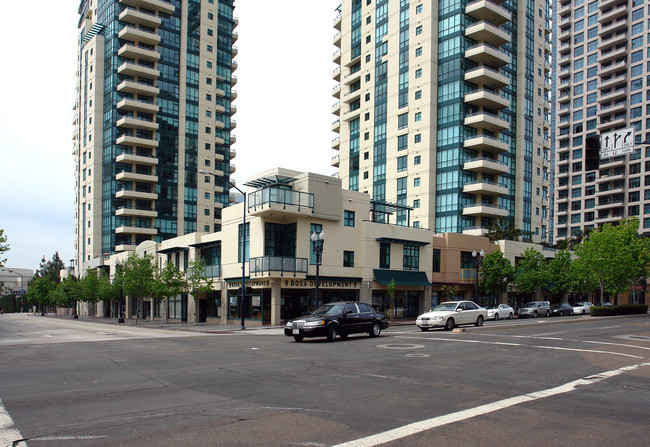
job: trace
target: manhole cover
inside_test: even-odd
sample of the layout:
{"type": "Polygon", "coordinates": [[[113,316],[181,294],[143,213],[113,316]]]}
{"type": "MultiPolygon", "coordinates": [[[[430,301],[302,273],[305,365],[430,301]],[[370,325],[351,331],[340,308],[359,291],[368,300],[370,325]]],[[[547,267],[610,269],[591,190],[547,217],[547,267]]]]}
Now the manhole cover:
{"type": "Polygon", "coordinates": [[[384,349],[391,349],[402,350],[417,349],[426,347],[424,345],[412,344],[380,344],[382,345],[377,345],[376,347],[384,349]]]}

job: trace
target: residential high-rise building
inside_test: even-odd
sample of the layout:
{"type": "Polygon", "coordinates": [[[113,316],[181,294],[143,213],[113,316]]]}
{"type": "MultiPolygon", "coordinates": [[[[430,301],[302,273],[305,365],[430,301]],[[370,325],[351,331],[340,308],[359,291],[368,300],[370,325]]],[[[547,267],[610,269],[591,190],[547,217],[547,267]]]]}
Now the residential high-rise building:
{"type": "Polygon", "coordinates": [[[369,193],[382,219],[389,219],[396,224],[426,227],[436,231],[483,235],[498,218],[511,218],[517,228],[532,235],[534,241],[545,241],[548,236],[550,164],[550,25],[548,0],[515,1],[511,0],[345,0],[334,22],[336,51],[333,58],[338,65],[332,76],[341,83],[334,88],[333,95],[341,100],[332,107],[339,119],[331,127],[340,134],[331,144],[340,154],[332,160],[346,188],[369,193]]]}
{"type": "Polygon", "coordinates": [[[234,172],[232,143],[236,140],[231,132],[237,124],[233,121],[236,77],[232,75],[238,65],[234,62],[237,19],[233,17],[234,0],[81,0],[79,7],[77,89],[74,109],[75,209],[75,261],[80,271],[106,254],[131,250],[146,239],[158,241],[194,232],[212,232],[220,229],[221,209],[229,204],[229,176],[234,172]],[[212,170],[225,181],[215,183],[214,177],[199,175],[199,169],[212,170]]]}
{"type": "Polygon", "coordinates": [[[650,41],[647,36],[648,2],[620,0],[559,0],[554,2],[555,27],[554,40],[554,70],[557,80],[553,91],[557,117],[555,141],[555,200],[554,237],[557,241],[570,238],[580,239],[586,230],[608,223],[614,223],[628,216],[637,216],[641,219],[640,232],[648,232],[650,227],[650,148],[641,144],[650,139],[650,84],[646,80],[650,67],[650,41]],[[622,155],[589,159],[589,139],[608,133],[625,128],[634,128],[635,145],[630,148],[633,152],[622,155]]]}

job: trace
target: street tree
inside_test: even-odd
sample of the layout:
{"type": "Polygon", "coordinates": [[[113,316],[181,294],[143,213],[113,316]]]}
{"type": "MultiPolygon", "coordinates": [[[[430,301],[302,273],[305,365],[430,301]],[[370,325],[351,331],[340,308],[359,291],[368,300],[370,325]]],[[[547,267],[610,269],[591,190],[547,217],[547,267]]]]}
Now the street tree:
{"type": "Polygon", "coordinates": [[[195,323],[199,323],[198,322],[199,295],[205,293],[211,292],[213,282],[212,278],[207,278],[205,274],[205,261],[201,259],[190,261],[186,278],[187,292],[193,296],[195,303],[195,323]]]}
{"type": "Polygon", "coordinates": [[[514,284],[519,292],[533,294],[545,287],[548,281],[547,268],[547,262],[543,255],[538,251],[531,247],[524,251],[523,255],[515,267],[514,284]]]}
{"type": "Polygon", "coordinates": [[[161,270],[156,272],[153,292],[152,296],[162,301],[161,318],[161,326],[167,317],[167,300],[171,297],[181,294],[185,289],[187,284],[184,272],[182,272],[171,262],[167,262],[161,270]]]}
{"type": "Polygon", "coordinates": [[[39,303],[38,304],[43,312],[44,312],[46,306],[54,303],[54,291],[57,284],[52,282],[48,277],[35,277],[30,283],[26,293],[27,301],[39,303]]]}
{"type": "Polygon", "coordinates": [[[154,288],[154,273],[155,269],[153,257],[150,255],[141,256],[135,253],[131,253],[122,267],[124,271],[123,284],[123,290],[124,294],[136,300],[137,305],[136,314],[136,325],[139,318],[142,307],[142,299],[151,296],[154,288]]]}
{"type": "Polygon", "coordinates": [[[555,257],[549,261],[548,268],[548,282],[547,286],[550,292],[555,295],[560,295],[562,302],[566,302],[567,294],[575,289],[576,283],[576,279],[570,252],[566,249],[556,252],[555,257]]]}
{"type": "Polygon", "coordinates": [[[509,260],[505,258],[503,254],[499,249],[494,252],[486,255],[481,263],[480,270],[480,275],[479,290],[486,295],[500,295],[508,291],[508,284],[512,283],[514,275],[514,269],[509,260]]]}
{"type": "Polygon", "coordinates": [[[58,251],[53,255],[51,260],[46,260],[45,256],[43,256],[38,269],[35,274],[35,277],[48,277],[52,282],[56,283],[60,283],[60,271],[66,267],[60,257],[58,251]]]}
{"type": "Polygon", "coordinates": [[[80,282],[73,276],[66,277],[56,285],[53,291],[54,300],[58,306],[68,308],[72,306],[73,310],[72,313],[73,317],[78,318],[76,308],[76,303],[82,299],[82,295],[80,282]]]}
{"type": "Polygon", "coordinates": [[[7,237],[4,233],[4,229],[0,229],[0,267],[4,267],[7,260],[3,255],[10,250],[10,246],[7,242],[8,238],[7,237]]]}
{"type": "Polygon", "coordinates": [[[80,284],[82,301],[92,304],[92,308],[93,318],[95,315],[96,302],[100,300],[100,285],[99,287],[101,273],[95,269],[87,269],[85,276],[80,280],[80,284]]]}

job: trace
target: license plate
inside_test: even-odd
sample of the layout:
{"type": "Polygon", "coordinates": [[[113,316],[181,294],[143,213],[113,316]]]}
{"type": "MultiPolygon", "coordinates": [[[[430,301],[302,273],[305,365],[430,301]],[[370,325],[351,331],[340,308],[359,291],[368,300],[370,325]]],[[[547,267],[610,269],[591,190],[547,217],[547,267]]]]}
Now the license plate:
{"type": "Polygon", "coordinates": [[[293,333],[294,335],[298,335],[300,333],[299,329],[293,329],[293,333]]]}

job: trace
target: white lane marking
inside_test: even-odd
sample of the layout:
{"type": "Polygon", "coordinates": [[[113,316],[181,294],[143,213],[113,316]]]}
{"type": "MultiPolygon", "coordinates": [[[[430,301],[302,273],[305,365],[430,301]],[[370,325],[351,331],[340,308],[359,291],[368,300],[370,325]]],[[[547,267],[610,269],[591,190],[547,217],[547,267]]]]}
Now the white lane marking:
{"type": "Polygon", "coordinates": [[[0,445],[27,447],[27,443],[21,442],[14,444],[15,441],[22,439],[22,435],[16,427],[13,420],[6,410],[0,398],[0,445]]]}
{"type": "Polygon", "coordinates": [[[614,355],[641,359],[644,357],[610,351],[592,350],[588,349],[568,348],[548,346],[536,345],[520,344],[501,342],[492,342],[477,340],[455,339],[441,338],[435,337],[437,338],[414,337],[400,336],[399,338],[418,339],[422,340],[423,339],[439,341],[450,341],[455,342],[470,343],[494,345],[501,345],[520,346],[528,348],[534,348],[554,350],[560,350],[581,352],[590,353],[596,353],[614,355]]]}
{"type": "Polygon", "coordinates": [[[649,362],[628,366],[614,370],[607,371],[577,380],[552,388],[509,398],[464,410],[413,423],[377,434],[342,443],[332,447],[371,447],[390,442],[442,426],[472,418],[508,408],[512,406],[576,390],[579,386],[583,386],[595,384],[607,379],[638,368],[650,366],[649,362]]]}
{"type": "Polygon", "coordinates": [[[78,436],[48,436],[29,438],[31,439],[41,441],[66,440],[92,440],[106,438],[109,436],[103,435],[80,435],[78,436]]]}
{"type": "MultiPolygon", "coordinates": [[[[650,347],[619,343],[597,341],[585,340],[565,339],[559,338],[555,340],[563,341],[580,343],[595,344],[607,345],[638,349],[646,350],[650,350],[650,347]]],[[[531,336],[515,336],[507,335],[509,336],[494,334],[490,334],[482,333],[481,336],[486,337],[496,337],[519,338],[536,338],[531,336]]],[[[626,336],[616,336],[613,338],[626,338],[626,336]]],[[[633,337],[631,340],[635,340],[633,337]]]]}

